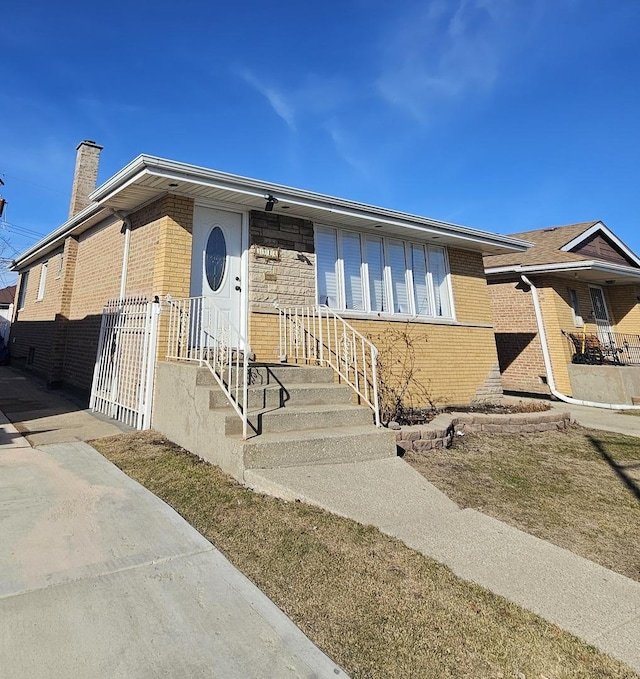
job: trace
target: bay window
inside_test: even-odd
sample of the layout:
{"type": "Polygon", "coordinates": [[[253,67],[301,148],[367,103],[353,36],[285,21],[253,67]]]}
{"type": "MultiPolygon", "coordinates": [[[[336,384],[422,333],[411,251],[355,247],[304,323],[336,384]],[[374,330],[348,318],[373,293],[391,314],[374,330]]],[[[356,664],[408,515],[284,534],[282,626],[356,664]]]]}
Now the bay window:
{"type": "Polygon", "coordinates": [[[317,226],[315,230],[317,273],[317,302],[338,310],[398,314],[425,317],[454,318],[453,307],[451,297],[447,253],[444,247],[428,245],[333,228],[317,226]]]}

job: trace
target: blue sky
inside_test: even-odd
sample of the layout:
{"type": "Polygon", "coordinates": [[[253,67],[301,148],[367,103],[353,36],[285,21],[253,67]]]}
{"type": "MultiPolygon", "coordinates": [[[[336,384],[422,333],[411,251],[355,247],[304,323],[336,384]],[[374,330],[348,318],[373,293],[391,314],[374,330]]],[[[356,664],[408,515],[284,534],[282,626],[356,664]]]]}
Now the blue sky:
{"type": "Polygon", "coordinates": [[[0,257],[11,257],[66,220],[77,142],[92,138],[103,146],[99,184],[142,152],[503,233],[600,218],[634,250],[640,254],[640,136],[640,3],[636,0],[385,0],[326,0],[320,3],[246,1],[234,7],[230,3],[166,0],[98,3],[32,1],[3,7],[0,108],[0,193],[8,202],[0,232],[0,257]]]}

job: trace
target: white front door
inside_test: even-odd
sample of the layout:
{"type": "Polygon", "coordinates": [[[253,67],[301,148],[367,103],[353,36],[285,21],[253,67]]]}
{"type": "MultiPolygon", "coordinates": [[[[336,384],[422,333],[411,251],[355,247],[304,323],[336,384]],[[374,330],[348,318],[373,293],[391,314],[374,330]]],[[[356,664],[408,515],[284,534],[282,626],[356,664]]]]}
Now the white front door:
{"type": "MultiPolygon", "coordinates": [[[[234,335],[244,335],[245,322],[242,271],[243,231],[243,219],[242,214],[212,208],[196,206],[194,214],[190,295],[194,297],[203,297],[202,318],[202,331],[215,334],[218,324],[212,322],[219,312],[226,317],[235,331],[234,335]]],[[[238,346],[238,340],[229,338],[234,345],[238,346]]]]}
{"type": "Polygon", "coordinates": [[[589,286],[590,293],[594,316],[598,334],[598,338],[605,347],[611,346],[614,342],[614,338],[604,294],[604,290],[600,287],[594,286],[589,286]]]}

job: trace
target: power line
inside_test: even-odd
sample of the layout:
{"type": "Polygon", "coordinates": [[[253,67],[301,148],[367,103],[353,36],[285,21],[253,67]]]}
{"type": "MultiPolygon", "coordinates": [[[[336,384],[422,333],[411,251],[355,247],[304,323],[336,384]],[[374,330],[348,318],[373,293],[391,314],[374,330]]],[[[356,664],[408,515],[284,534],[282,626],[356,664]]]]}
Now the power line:
{"type": "Polygon", "coordinates": [[[7,227],[7,231],[11,230],[12,231],[19,235],[41,238],[46,234],[16,224],[9,222],[5,221],[1,223],[0,222],[0,226],[7,227]]]}

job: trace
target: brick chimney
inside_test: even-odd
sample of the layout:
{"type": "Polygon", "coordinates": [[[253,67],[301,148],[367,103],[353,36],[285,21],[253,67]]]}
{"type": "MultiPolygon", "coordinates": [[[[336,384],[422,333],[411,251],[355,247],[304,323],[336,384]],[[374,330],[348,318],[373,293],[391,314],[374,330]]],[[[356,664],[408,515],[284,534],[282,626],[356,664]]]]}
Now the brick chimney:
{"type": "Polygon", "coordinates": [[[77,147],[77,152],[69,214],[69,219],[83,209],[89,204],[88,196],[93,192],[96,187],[100,152],[103,148],[91,140],[83,140],[77,147]]]}

